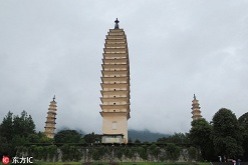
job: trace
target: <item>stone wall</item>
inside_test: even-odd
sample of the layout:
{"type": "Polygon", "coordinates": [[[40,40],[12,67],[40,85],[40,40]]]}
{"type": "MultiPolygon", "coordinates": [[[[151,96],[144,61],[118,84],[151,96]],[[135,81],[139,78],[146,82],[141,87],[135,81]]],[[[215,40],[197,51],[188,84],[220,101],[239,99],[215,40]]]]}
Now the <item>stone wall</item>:
{"type": "Polygon", "coordinates": [[[142,162],[146,161],[161,162],[172,162],[170,161],[185,162],[192,161],[198,158],[199,154],[197,151],[195,155],[190,155],[187,148],[179,148],[179,151],[175,151],[175,153],[170,153],[166,147],[166,146],[147,145],[131,146],[106,146],[102,145],[96,146],[88,146],[88,147],[64,145],[60,147],[52,146],[37,146],[23,147],[18,149],[17,156],[32,156],[35,160],[39,160],[51,162],[64,161],[70,161],[91,162],[95,162],[99,161],[104,162],[142,162]]]}

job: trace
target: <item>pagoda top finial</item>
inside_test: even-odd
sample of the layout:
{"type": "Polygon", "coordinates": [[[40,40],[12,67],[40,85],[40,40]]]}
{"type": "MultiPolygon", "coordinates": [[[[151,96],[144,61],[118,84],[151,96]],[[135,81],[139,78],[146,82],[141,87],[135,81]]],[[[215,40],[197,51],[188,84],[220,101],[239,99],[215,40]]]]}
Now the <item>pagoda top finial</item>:
{"type": "Polygon", "coordinates": [[[194,93],[194,98],[193,96],[194,100],[196,100],[196,97],[194,93]]]}
{"type": "Polygon", "coordinates": [[[115,28],[113,29],[119,29],[119,22],[118,18],[116,18],[115,23],[115,28]]]}
{"type": "Polygon", "coordinates": [[[53,101],[55,101],[55,96],[54,94],[53,101]]]}

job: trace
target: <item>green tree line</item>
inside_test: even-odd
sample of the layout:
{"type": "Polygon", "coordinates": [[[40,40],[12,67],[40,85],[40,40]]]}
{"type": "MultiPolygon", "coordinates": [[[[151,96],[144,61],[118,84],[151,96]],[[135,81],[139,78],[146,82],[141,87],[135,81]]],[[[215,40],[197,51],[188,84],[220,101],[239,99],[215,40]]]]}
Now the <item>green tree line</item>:
{"type": "Polygon", "coordinates": [[[236,115],[230,110],[225,108],[223,108],[216,112],[211,122],[207,122],[203,117],[203,119],[195,120],[191,123],[192,127],[189,133],[189,138],[193,146],[197,148],[201,151],[202,158],[206,160],[216,160],[220,155],[222,158],[222,160],[227,159],[240,159],[243,161],[248,161],[248,113],[243,114],[242,116],[237,119],[236,115]]]}
{"type": "MultiPolygon", "coordinates": [[[[217,160],[219,155],[225,158],[248,160],[248,113],[246,113],[237,119],[234,113],[230,110],[223,108],[214,114],[212,121],[208,122],[204,119],[195,120],[191,122],[192,127],[189,133],[176,133],[168,137],[159,138],[156,143],[140,142],[138,138],[128,146],[130,147],[121,147],[114,152],[116,157],[120,159],[124,156],[133,160],[135,154],[139,155],[144,160],[150,159],[152,158],[158,160],[177,160],[183,149],[187,149],[189,160],[217,160]]],[[[19,115],[14,115],[9,111],[0,125],[0,153],[12,156],[16,155],[19,152],[25,152],[34,154],[38,159],[57,159],[56,155],[58,155],[57,151],[58,147],[63,153],[62,161],[70,159],[79,160],[80,158],[80,152],[86,153],[86,151],[82,150],[81,144],[86,144],[90,146],[94,145],[98,147],[93,148],[87,152],[94,160],[100,160],[108,150],[110,153],[111,147],[107,146],[100,146],[101,137],[93,133],[83,135],[75,130],[62,130],[56,133],[54,139],[47,138],[42,132],[36,132],[34,122],[31,116],[24,111],[19,115]]]]}

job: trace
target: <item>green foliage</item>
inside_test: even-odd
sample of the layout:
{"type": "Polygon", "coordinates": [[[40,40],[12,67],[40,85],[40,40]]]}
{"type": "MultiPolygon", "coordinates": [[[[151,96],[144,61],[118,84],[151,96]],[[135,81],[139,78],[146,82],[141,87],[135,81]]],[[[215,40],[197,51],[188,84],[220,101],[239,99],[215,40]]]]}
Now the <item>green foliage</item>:
{"type": "Polygon", "coordinates": [[[239,117],[238,121],[240,126],[241,131],[241,135],[243,138],[243,144],[242,144],[244,152],[243,158],[242,160],[244,161],[248,161],[248,112],[244,114],[240,117],[239,117]]]}
{"type": "Polygon", "coordinates": [[[26,111],[23,111],[22,110],[20,118],[18,115],[14,116],[13,121],[13,132],[17,135],[19,135],[26,138],[30,134],[34,134],[35,132],[35,125],[31,116],[32,115],[28,115],[26,111]]]}
{"type": "Polygon", "coordinates": [[[182,144],[189,144],[189,141],[188,134],[179,133],[175,133],[174,135],[166,137],[160,138],[156,141],[161,144],[172,143],[181,145],[182,144]]]}
{"type": "Polygon", "coordinates": [[[22,111],[20,118],[18,115],[14,116],[13,117],[13,113],[9,112],[3,120],[3,121],[0,126],[1,137],[5,137],[6,138],[8,142],[12,142],[12,141],[15,136],[19,136],[21,138],[27,138],[30,134],[34,134],[35,132],[35,125],[30,115],[28,115],[26,111],[22,111]]]}
{"type": "Polygon", "coordinates": [[[213,142],[215,149],[216,153],[219,155],[226,155],[228,159],[229,158],[232,158],[237,156],[242,155],[243,151],[242,146],[242,138],[238,121],[236,117],[232,112],[233,111],[223,108],[222,108],[214,115],[213,120],[213,142]]]}
{"type": "Polygon", "coordinates": [[[160,148],[155,144],[151,144],[153,145],[149,146],[148,150],[150,155],[156,158],[158,158],[158,157],[160,153],[160,148]]]}
{"type": "Polygon", "coordinates": [[[37,148],[38,158],[41,159],[45,157],[44,152],[45,154],[45,150],[43,146],[38,146],[37,148]]]}
{"type": "Polygon", "coordinates": [[[115,155],[116,155],[118,159],[122,160],[122,156],[124,155],[125,149],[122,147],[116,150],[115,151],[115,155]]]}
{"type": "Polygon", "coordinates": [[[74,161],[79,161],[81,158],[81,152],[78,146],[70,146],[70,150],[71,156],[72,157],[74,161]]]}
{"type": "Polygon", "coordinates": [[[28,143],[28,142],[26,138],[22,136],[17,134],[18,135],[15,135],[12,139],[11,145],[12,144],[14,146],[22,146],[28,143]]]}
{"type": "Polygon", "coordinates": [[[39,135],[35,133],[36,134],[32,134],[28,135],[27,140],[29,143],[40,143],[40,139],[39,135]]]}
{"type": "Polygon", "coordinates": [[[22,156],[24,152],[25,153],[28,152],[28,155],[34,157],[34,158],[39,160],[43,159],[44,160],[48,160],[46,159],[52,160],[54,156],[57,156],[57,146],[53,145],[45,146],[40,146],[32,145],[28,147],[20,146],[18,148],[17,156],[22,156]]]}
{"type": "Polygon", "coordinates": [[[148,159],[148,155],[147,148],[146,146],[142,146],[138,147],[138,153],[140,157],[144,160],[147,160],[148,159]]]}
{"type": "Polygon", "coordinates": [[[197,157],[198,153],[197,148],[191,146],[191,147],[188,148],[189,159],[192,160],[197,160],[197,157]]]}
{"type": "Polygon", "coordinates": [[[55,143],[80,143],[81,138],[81,134],[79,133],[75,130],[61,130],[63,131],[59,131],[54,137],[54,139],[55,143]]]}
{"type": "Polygon", "coordinates": [[[203,147],[207,144],[209,143],[210,137],[212,130],[212,126],[204,119],[197,119],[199,120],[195,120],[191,122],[192,127],[190,131],[189,138],[190,136],[190,141],[194,144],[198,146],[203,147]]]}
{"type": "MultiPolygon", "coordinates": [[[[37,159],[38,157],[37,146],[35,145],[31,145],[28,150],[29,155],[33,156],[34,157],[37,159]]],[[[18,148],[18,152],[19,151],[22,149],[18,148]]],[[[19,155],[18,153],[17,155],[19,155]]]]}
{"type": "Polygon", "coordinates": [[[65,144],[61,147],[60,148],[62,152],[62,159],[63,163],[65,161],[79,161],[81,158],[81,149],[80,151],[79,147],[76,146],[72,146],[68,144],[65,144]]]}
{"type": "Polygon", "coordinates": [[[168,134],[164,134],[151,132],[148,130],[134,130],[130,129],[129,131],[128,129],[128,136],[132,141],[133,142],[137,139],[141,142],[147,142],[151,143],[152,142],[156,142],[157,140],[158,139],[163,137],[167,137],[169,136],[168,134]]]}
{"type": "Polygon", "coordinates": [[[93,132],[90,134],[86,134],[83,139],[84,139],[85,142],[89,144],[96,143],[96,142],[100,142],[101,141],[100,137],[93,132]]]}
{"type": "Polygon", "coordinates": [[[24,154],[27,154],[27,156],[33,157],[38,160],[45,160],[49,159],[49,160],[51,159],[52,161],[53,155],[50,155],[50,149],[49,151],[48,146],[41,146],[33,145],[29,146],[29,145],[27,146],[19,146],[17,151],[18,151],[16,155],[16,156],[20,157],[24,154]]]}
{"type": "Polygon", "coordinates": [[[100,158],[101,158],[99,153],[97,149],[93,149],[92,154],[93,161],[94,160],[100,160],[100,158]]]}
{"type": "Polygon", "coordinates": [[[10,110],[4,118],[0,126],[1,137],[6,139],[7,142],[11,142],[14,132],[13,134],[13,113],[11,113],[10,110]]]}
{"type": "Polygon", "coordinates": [[[54,140],[54,139],[49,138],[42,132],[38,132],[37,135],[38,135],[38,139],[33,141],[38,141],[38,143],[51,144],[53,144],[54,140]]]}
{"type": "Polygon", "coordinates": [[[52,160],[55,155],[57,155],[57,146],[55,145],[49,145],[51,146],[46,146],[47,149],[48,159],[52,160]]]}
{"type": "Polygon", "coordinates": [[[218,136],[223,137],[229,136],[234,138],[237,139],[239,138],[239,130],[238,121],[234,113],[231,112],[233,111],[223,108],[216,112],[216,113],[213,118],[213,130],[214,136],[218,136]]]}
{"type": "Polygon", "coordinates": [[[11,151],[11,146],[9,142],[8,144],[7,138],[3,137],[0,136],[0,151],[5,151],[6,153],[10,153],[11,152],[10,149],[11,151]]]}
{"type": "Polygon", "coordinates": [[[60,148],[62,152],[62,159],[63,163],[65,161],[72,161],[70,155],[70,146],[67,144],[65,144],[60,148]]]}
{"type": "Polygon", "coordinates": [[[130,159],[133,158],[134,152],[133,148],[129,147],[125,147],[124,151],[124,155],[128,158],[130,159]]]}
{"type": "Polygon", "coordinates": [[[13,113],[9,112],[7,114],[0,125],[0,133],[1,131],[0,138],[0,145],[0,149],[2,149],[10,155],[13,156],[15,155],[17,150],[18,146],[22,146],[28,143],[29,143],[28,138],[31,134],[35,134],[35,125],[30,115],[28,115],[26,111],[23,111],[20,116],[17,115],[13,116],[13,113]]]}
{"type": "Polygon", "coordinates": [[[238,121],[240,126],[241,128],[242,126],[243,131],[248,131],[248,112],[239,117],[238,121]]]}
{"type": "Polygon", "coordinates": [[[214,149],[211,134],[212,136],[212,126],[203,118],[204,119],[200,119],[192,121],[191,125],[192,125],[189,135],[190,140],[193,145],[201,150],[201,153],[204,160],[210,160],[215,157],[214,153],[214,149]]]}
{"type": "Polygon", "coordinates": [[[178,159],[180,155],[180,148],[174,144],[173,143],[169,143],[166,148],[166,152],[167,156],[168,159],[174,161],[178,160],[178,159]]]}

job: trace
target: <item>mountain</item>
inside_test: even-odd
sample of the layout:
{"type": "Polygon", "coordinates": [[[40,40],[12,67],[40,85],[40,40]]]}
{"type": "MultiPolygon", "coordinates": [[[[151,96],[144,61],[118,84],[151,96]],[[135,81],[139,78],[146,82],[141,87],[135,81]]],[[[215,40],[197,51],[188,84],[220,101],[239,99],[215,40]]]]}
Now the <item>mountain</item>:
{"type": "Polygon", "coordinates": [[[78,128],[74,129],[72,129],[68,127],[63,126],[63,127],[58,128],[55,133],[57,133],[63,130],[75,130],[80,134],[83,136],[86,134],[84,131],[78,128]]]}
{"type": "MultiPolygon", "coordinates": [[[[139,140],[141,142],[156,142],[158,138],[167,137],[171,135],[169,134],[155,133],[148,130],[136,130],[130,129],[132,130],[128,130],[128,135],[130,140],[131,139],[133,143],[135,140],[139,140]]],[[[82,135],[89,134],[80,129],[75,129],[76,131],[82,135]]],[[[70,128],[66,127],[62,127],[58,128],[58,129],[56,133],[62,130],[71,130],[70,128]]]]}
{"type": "Polygon", "coordinates": [[[154,133],[148,130],[144,130],[140,131],[136,130],[128,130],[128,134],[129,138],[130,139],[134,142],[137,139],[142,142],[156,142],[158,138],[166,137],[170,136],[170,134],[154,133]]]}

